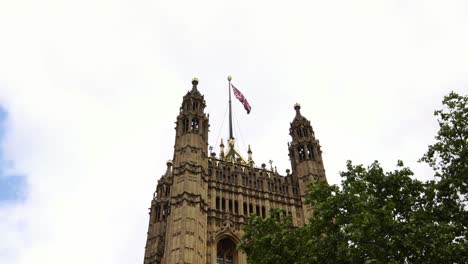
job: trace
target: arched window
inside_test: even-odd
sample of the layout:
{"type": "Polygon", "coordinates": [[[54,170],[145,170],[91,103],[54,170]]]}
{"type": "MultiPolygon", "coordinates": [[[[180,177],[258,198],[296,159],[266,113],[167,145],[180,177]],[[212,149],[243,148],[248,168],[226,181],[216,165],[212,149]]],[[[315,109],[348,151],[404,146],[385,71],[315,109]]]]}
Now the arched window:
{"type": "Polygon", "coordinates": [[[303,132],[305,133],[303,133],[306,138],[308,135],[307,127],[306,129],[305,127],[303,132]]]}
{"type": "Polygon", "coordinates": [[[183,122],[183,131],[186,132],[189,130],[189,121],[188,119],[184,119],[183,122]]]}
{"type": "Polygon", "coordinates": [[[307,147],[307,158],[313,160],[314,158],[313,152],[313,148],[312,144],[308,144],[307,147]]]}
{"type": "Polygon", "coordinates": [[[248,214],[248,210],[247,212],[248,207],[247,209],[247,204],[245,201],[243,204],[243,213],[246,217],[248,214]]]}
{"type": "Polygon", "coordinates": [[[306,155],[305,150],[303,145],[299,145],[301,146],[298,146],[298,150],[299,158],[300,161],[304,160],[306,155]]]}
{"type": "Polygon", "coordinates": [[[223,238],[218,242],[217,247],[217,254],[216,263],[219,264],[234,264],[238,263],[238,256],[235,243],[230,239],[228,238],[223,238]]]}
{"type": "Polygon", "coordinates": [[[192,131],[194,132],[198,132],[199,130],[199,120],[197,118],[193,118],[192,121],[191,128],[192,126],[192,131]]]}
{"type": "Polygon", "coordinates": [[[218,197],[216,197],[216,209],[219,210],[220,208],[220,198],[218,197]]]}
{"type": "Polygon", "coordinates": [[[167,205],[165,205],[163,206],[162,215],[162,219],[166,219],[166,218],[168,214],[168,212],[167,205]]]}
{"type": "Polygon", "coordinates": [[[299,127],[296,131],[298,137],[302,137],[302,129],[300,128],[299,127]]]}
{"type": "Polygon", "coordinates": [[[156,214],[154,215],[156,215],[154,220],[157,221],[161,220],[160,219],[160,206],[158,206],[160,205],[156,206],[156,214]]]}

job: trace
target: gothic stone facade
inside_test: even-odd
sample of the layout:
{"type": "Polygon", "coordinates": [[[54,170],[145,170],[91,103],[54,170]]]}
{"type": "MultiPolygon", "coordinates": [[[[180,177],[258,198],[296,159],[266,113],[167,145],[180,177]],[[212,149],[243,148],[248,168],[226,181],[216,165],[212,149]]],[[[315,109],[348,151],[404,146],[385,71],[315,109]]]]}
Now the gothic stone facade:
{"type": "Polygon", "coordinates": [[[209,117],[204,112],[206,104],[204,98],[197,89],[198,81],[194,78],[192,89],[184,97],[176,123],[176,134],[173,161],[168,161],[166,173],[159,179],[151,205],[149,225],[145,251],[144,264],[175,263],[185,264],[226,263],[247,264],[245,253],[235,250],[243,233],[242,226],[251,215],[266,217],[271,209],[278,208],[291,216],[294,224],[300,226],[307,222],[312,209],[304,203],[307,182],[314,180],[326,180],[319,142],[315,137],[309,121],[300,114],[300,105],[295,105],[296,116],[290,124],[290,133],[292,140],[288,145],[292,171],[287,170],[285,176],[279,175],[275,169],[255,166],[249,146],[248,160],[244,160],[234,148],[234,140],[228,141],[228,150],[224,154],[224,146],[221,142],[221,152],[217,155],[208,151],[209,117]]]}

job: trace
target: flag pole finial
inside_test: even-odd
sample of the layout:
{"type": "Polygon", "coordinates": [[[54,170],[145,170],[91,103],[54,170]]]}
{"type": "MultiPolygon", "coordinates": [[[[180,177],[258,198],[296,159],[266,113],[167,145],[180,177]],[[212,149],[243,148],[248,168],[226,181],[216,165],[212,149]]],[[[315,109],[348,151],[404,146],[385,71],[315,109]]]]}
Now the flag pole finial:
{"type": "Polygon", "coordinates": [[[232,80],[232,77],[229,75],[227,78],[229,82],[232,80]]]}

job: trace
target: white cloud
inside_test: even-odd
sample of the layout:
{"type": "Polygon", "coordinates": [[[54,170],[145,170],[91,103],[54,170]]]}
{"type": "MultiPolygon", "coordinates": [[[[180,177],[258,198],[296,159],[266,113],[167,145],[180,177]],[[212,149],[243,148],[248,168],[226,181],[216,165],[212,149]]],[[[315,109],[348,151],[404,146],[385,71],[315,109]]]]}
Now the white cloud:
{"type": "Polygon", "coordinates": [[[347,158],[366,165],[378,158],[389,169],[401,158],[423,178],[428,178],[429,169],[416,162],[435,135],[436,124],[431,112],[440,105],[441,98],[452,89],[466,93],[468,82],[468,20],[466,4],[462,1],[441,2],[437,1],[398,2],[370,1],[298,1],[287,5],[264,1],[223,4],[218,1],[133,2],[129,1],[12,1],[0,3],[0,102],[9,112],[6,135],[3,145],[5,157],[14,162],[16,171],[27,176],[29,198],[23,203],[0,207],[0,246],[0,263],[142,263],[147,224],[147,210],[158,176],[164,172],[165,160],[172,158],[175,118],[183,96],[190,87],[190,80],[194,75],[200,78],[200,89],[206,96],[211,124],[210,143],[214,145],[225,110],[226,76],[232,73],[236,85],[248,98],[253,108],[251,115],[246,116],[238,103],[234,102],[236,117],[241,126],[243,144],[251,144],[258,165],[272,158],[282,173],[289,166],[287,156],[288,126],[294,115],[292,105],[298,100],[303,106],[302,111],[311,121],[323,147],[325,163],[330,183],[339,183],[338,171],[343,169],[347,158]]]}

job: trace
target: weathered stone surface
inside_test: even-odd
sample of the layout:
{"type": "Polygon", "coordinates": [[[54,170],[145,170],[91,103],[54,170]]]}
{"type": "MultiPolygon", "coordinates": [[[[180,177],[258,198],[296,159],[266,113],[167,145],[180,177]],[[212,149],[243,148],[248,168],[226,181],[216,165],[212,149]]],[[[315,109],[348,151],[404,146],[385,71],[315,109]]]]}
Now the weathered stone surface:
{"type": "Polygon", "coordinates": [[[209,122],[208,117],[204,112],[206,105],[204,98],[197,89],[198,80],[194,80],[192,89],[184,96],[176,124],[176,136],[173,160],[167,163],[167,171],[158,182],[150,210],[150,219],[145,253],[144,264],[181,263],[203,264],[208,263],[227,263],[246,264],[246,255],[236,251],[236,247],[242,235],[242,225],[248,217],[255,214],[266,218],[271,208],[279,208],[291,216],[294,224],[299,226],[306,223],[312,209],[304,204],[307,182],[314,180],[326,180],[319,142],[315,138],[314,132],[308,120],[300,114],[300,105],[295,105],[296,115],[290,127],[290,134],[293,140],[289,144],[289,156],[291,161],[292,173],[288,170],[285,176],[279,175],[275,169],[266,166],[256,167],[252,158],[252,152],[249,145],[248,160],[244,160],[234,147],[234,140],[228,141],[228,150],[224,154],[224,143],[218,155],[208,152],[208,134],[209,122]]]}

